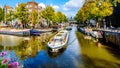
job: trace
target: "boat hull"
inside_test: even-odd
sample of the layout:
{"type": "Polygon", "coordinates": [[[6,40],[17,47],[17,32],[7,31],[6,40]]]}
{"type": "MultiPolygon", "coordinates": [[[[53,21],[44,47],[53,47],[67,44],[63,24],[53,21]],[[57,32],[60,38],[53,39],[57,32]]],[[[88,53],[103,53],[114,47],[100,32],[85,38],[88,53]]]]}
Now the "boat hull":
{"type": "Polygon", "coordinates": [[[65,45],[58,47],[52,48],[48,46],[48,51],[51,52],[58,52],[62,50],[62,49],[66,49],[66,48],[68,44],[67,42],[65,45]]]}
{"type": "Polygon", "coordinates": [[[21,30],[13,29],[10,30],[6,29],[4,30],[0,30],[0,34],[12,35],[21,36],[39,36],[40,35],[40,31],[32,29],[25,29],[21,30]]]}
{"type": "Polygon", "coordinates": [[[21,36],[29,36],[29,31],[19,31],[15,32],[11,31],[0,31],[0,34],[12,35],[21,36]]]}
{"type": "MultiPolygon", "coordinates": [[[[52,52],[58,52],[58,50],[67,46],[69,34],[67,30],[67,32],[65,34],[64,40],[65,39],[63,43],[63,41],[59,42],[59,44],[54,41],[52,42],[48,42],[48,49],[52,52]]],[[[59,38],[59,40],[60,40],[60,39],[59,38]]]]}

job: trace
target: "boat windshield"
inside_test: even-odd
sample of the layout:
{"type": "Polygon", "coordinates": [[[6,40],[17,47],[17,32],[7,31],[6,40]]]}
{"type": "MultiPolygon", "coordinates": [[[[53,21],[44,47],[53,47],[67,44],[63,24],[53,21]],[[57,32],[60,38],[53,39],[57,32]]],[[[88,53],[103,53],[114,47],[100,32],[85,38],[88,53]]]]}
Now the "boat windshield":
{"type": "Polygon", "coordinates": [[[61,42],[63,40],[61,39],[54,39],[55,42],[61,42]]]}

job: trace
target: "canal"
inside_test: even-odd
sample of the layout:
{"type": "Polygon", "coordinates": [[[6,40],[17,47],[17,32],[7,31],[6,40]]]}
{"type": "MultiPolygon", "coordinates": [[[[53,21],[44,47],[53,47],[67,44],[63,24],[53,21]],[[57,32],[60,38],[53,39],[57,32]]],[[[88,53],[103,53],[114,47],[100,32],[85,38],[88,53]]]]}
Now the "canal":
{"type": "Polygon", "coordinates": [[[41,46],[40,40],[41,41],[40,37],[21,37],[6,35],[0,35],[0,51],[7,51],[8,54],[10,54],[5,56],[8,58],[12,57],[11,58],[15,60],[13,61],[18,61],[20,66],[23,66],[23,68],[119,68],[120,66],[120,56],[118,52],[112,52],[112,50],[108,49],[109,48],[105,46],[99,47],[98,48],[97,43],[92,41],[93,40],[88,40],[84,39],[83,35],[79,32],[75,31],[77,30],[75,26],[73,26],[71,31],[69,33],[69,38],[67,47],[61,50],[60,52],[56,53],[50,53],[47,48],[47,44],[46,46],[44,42],[41,46]],[[77,37],[76,35],[77,33],[77,37]]]}

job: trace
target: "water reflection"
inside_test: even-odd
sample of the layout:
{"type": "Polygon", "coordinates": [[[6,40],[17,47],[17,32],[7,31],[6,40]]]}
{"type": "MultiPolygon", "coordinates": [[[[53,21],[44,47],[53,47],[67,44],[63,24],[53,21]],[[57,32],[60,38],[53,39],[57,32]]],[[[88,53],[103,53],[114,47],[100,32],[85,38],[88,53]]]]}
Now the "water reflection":
{"type": "Polygon", "coordinates": [[[43,48],[42,47],[39,43],[40,43],[39,37],[37,38],[33,37],[29,37],[29,38],[24,37],[10,36],[9,38],[9,35],[4,35],[0,36],[2,37],[1,43],[3,43],[1,45],[3,46],[0,46],[1,51],[2,50],[4,49],[5,50],[14,50],[16,53],[16,55],[20,56],[21,59],[25,59],[27,57],[34,57],[37,53],[39,51],[43,48]]]}
{"type": "Polygon", "coordinates": [[[48,51],[50,50],[47,51],[49,56],[49,57],[53,58],[57,58],[56,57],[61,55],[66,49],[67,48],[62,48],[61,50],[60,48],[58,52],[53,52],[55,53],[48,51]]]}
{"type": "Polygon", "coordinates": [[[16,46],[20,44],[18,43],[20,43],[24,40],[29,40],[29,37],[21,37],[8,35],[0,35],[0,45],[5,46],[16,46]]]}
{"type": "Polygon", "coordinates": [[[82,37],[80,33],[76,33],[78,34],[79,34],[78,39],[80,39],[80,44],[79,44],[77,39],[76,38],[75,32],[76,32],[76,27],[73,26],[71,31],[68,33],[70,33],[68,42],[68,46],[64,49],[60,51],[57,53],[52,53],[48,52],[46,45],[46,43],[44,39],[44,37],[48,37],[48,35],[35,37],[23,37],[11,36],[11,37],[8,35],[0,35],[0,50],[6,50],[12,52],[11,54],[13,54],[19,57],[19,60],[22,61],[24,68],[119,68],[120,64],[120,60],[116,58],[113,54],[106,49],[102,47],[100,48],[96,46],[98,44],[96,43],[95,43],[90,40],[86,40],[82,37]]]}
{"type": "Polygon", "coordinates": [[[81,38],[81,39],[79,39],[79,41],[81,45],[81,53],[83,64],[84,67],[87,68],[119,68],[120,64],[120,60],[118,59],[111,53],[105,48],[103,47],[97,47],[97,43],[92,41],[93,40],[89,40],[82,38],[84,36],[80,33],[78,32],[77,31],[78,38],[81,38]]]}
{"type": "Polygon", "coordinates": [[[75,33],[76,29],[74,26],[73,31],[70,31],[70,35],[68,43],[69,44],[66,48],[62,50],[57,53],[53,53],[47,52],[49,51],[43,48],[43,50],[39,51],[37,55],[34,57],[33,58],[31,57],[24,60],[24,67],[27,68],[78,68],[79,66],[82,62],[81,63],[80,51],[80,47],[77,40],[74,40],[76,37],[75,33]]]}

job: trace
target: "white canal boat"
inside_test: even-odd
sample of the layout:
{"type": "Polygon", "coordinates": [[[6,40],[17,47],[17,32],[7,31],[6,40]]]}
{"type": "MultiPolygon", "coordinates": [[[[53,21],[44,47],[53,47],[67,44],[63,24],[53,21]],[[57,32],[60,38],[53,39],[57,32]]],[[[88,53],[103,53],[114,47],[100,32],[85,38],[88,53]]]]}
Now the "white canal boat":
{"type": "Polygon", "coordinates": [[[68,40],[69,32],[67,30],[63,30],[59,32],[52,38],[50,40],[48,43],[48,47],[50,48],[51,52],[56,52],[60,49],[64,47],[62,46],[65,46],[67,44],[68,40]]]}

